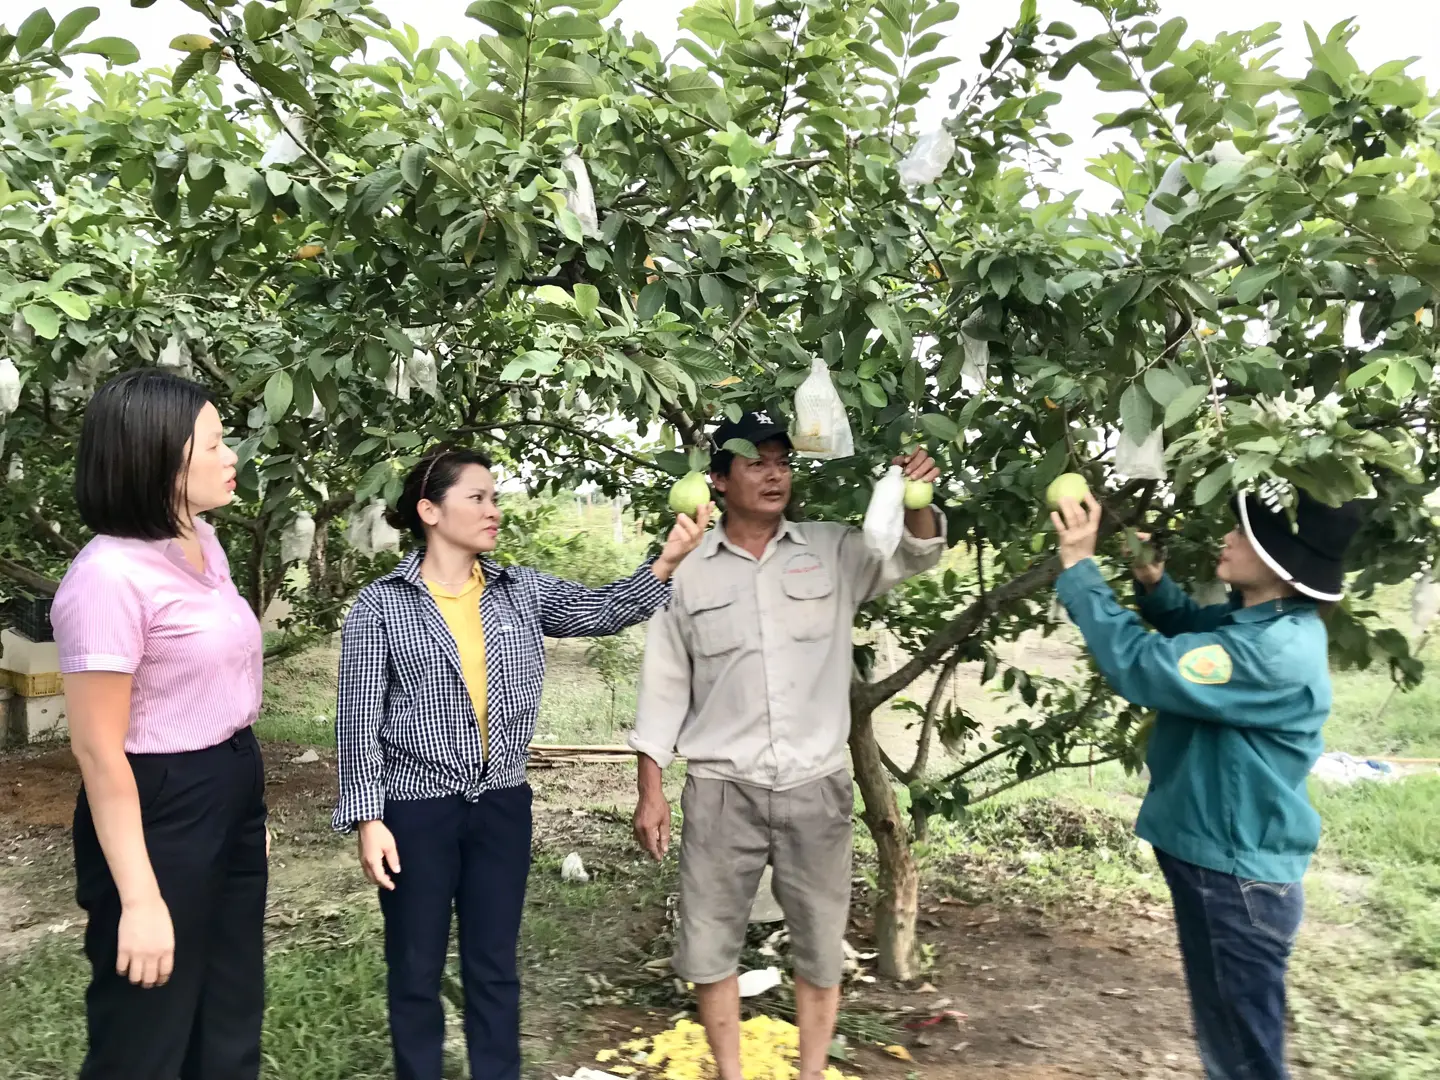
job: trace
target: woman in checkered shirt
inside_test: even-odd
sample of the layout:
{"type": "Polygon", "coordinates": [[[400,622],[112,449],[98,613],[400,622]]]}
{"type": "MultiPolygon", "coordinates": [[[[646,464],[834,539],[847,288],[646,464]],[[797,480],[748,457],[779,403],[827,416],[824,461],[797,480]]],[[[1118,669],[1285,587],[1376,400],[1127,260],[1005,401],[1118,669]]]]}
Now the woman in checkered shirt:
{"type": "Polygon", "coordinates": [[[361,591],[344,625],[339,676],[337,731],[340,794],[333,824],[338,831],[357,830],[361,865],[378,888],[384,920],[390,1021],[398,1080],[440,1080],[444,1034],[440,989],[453,907],[457,909],[470,1075],[491,1080],[519,1080],[519,991],[516,950],[531,848],[531,792],[524,775],[528,746],[535,729],[545,667],[544,637],[606,636],[647,619],[669,600],[669,578],[682,559],[696,547],[709,521],[709,506],[694,521],[681,515],[659,554],[626,578],[596,590],[525,567],[503,567],[493,559],[501,518],[490,460],[472,449],[441,449],[426,455],[410,473],[390,521],[420,542],[398,567],[361,591]]]}

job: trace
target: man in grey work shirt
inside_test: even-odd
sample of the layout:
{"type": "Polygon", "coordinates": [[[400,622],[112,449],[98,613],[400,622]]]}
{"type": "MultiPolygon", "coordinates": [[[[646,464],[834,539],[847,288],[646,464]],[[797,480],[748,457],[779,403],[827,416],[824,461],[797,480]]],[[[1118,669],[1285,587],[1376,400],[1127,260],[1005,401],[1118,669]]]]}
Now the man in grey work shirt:
{"type": "MultiPolygon", "coordinates": [[[[639,797],[634,826],[638,841],[658,861],[668,848],[671,817],[660,773],[679,753],[688,761],[681,854],[681,915],[673,966],[679,976],[697,985],[700,1013],[722,1080],[741,1080],[737,968],[752,900],[767,862],[790,933],[795,973],[801,1080],[818,1080],[824,1072],[838,1006],[851,879],[853,793],[847,762],[853,619],[857,606],[937,563],[945,546],[943,517],[931,508],[906,512],[906,531],[896,555],[885,561],[872,554],[859,530],[836,523],[795,523],[784,517],[791,493],[790,443],[784,428],[753,412],[715,431],[716,448],[737,437],[757,446],[758,459],[717,451],[712,458],[712,482],[724,501],[724,519],[676,569],[670,606],[650,623],[632,747],[639,752],[639,797]]],[[[896,460],[911,478],[933,482],[939,472],[923,449],[896,460]]]]}

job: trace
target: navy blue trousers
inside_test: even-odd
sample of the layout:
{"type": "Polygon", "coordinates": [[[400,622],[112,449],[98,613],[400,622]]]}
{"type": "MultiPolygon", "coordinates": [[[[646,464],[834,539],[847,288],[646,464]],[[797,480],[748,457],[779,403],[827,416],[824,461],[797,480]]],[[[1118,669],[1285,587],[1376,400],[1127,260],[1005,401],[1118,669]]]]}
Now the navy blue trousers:
{"type": "Polygon", "coordinates": [[[397,1080],[441,1080],[445,1018],[440,997],[453,909],[458,918],[459,948],[464,995],[464,1024],[471,1074],[477,1080],[519,1080],[521,1071],[517,945],[531,853],[532,794],[528,784],[483,794],[475,803],[458,796],[386,803],[384,822],[395,838],[401,868],[394,891],[380,890],[388,971],[388,1004],[397,1080]]]}
{"type": "Polygon", "coordinates": [[[1208,1080],[1285,1080],[1286,976],[1289,956],[1304,912],[1302,883],[1273,883],[1241,878],[1182,861],[1156,849],[1156,857],[1170,887],[1200,1055],[1208,1080]]]}

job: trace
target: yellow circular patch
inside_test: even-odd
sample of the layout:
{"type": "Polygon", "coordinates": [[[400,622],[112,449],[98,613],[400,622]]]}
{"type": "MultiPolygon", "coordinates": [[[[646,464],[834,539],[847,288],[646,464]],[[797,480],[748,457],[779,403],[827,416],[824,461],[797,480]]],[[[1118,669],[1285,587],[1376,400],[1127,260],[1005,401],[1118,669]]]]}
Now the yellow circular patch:
{"type": "Polygon", "coordinates": [[[1232,661],[1225,649],[1219,645],[1210,645],[1191,650],[1181,657],[1178,665],[1180,673],[1186,680],[1199,685],[1222,685],[1229,682],[1233,673],[1232,661]]]}

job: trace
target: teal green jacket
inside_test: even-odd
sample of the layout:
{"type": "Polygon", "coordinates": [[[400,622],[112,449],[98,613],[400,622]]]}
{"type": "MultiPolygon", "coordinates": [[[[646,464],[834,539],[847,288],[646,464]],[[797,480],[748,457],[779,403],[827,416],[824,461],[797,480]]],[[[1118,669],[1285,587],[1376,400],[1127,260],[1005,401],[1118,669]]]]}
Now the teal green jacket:
{"type": "Polygon", "coordinates": [[[1082,633],[1101,673],[1119,695],[1158,714],[1148,742],[1147,761],[1152,779],[1137,821],[1137,833],[1156,848],[1178,859],[1244,878],[1280,883],[1300,881],[1317,844],[1321,821],[1307,798],[1306,778],[1323,749],[1322,732],[1332,701],[1326,628],[1313,603],[1288,599],[1244,608],[1235,604],[1200,607],[1167,576],[1139,600],[1140,613],[1158,632],[1148,632],[1136,614],[1121,605],[1092,559],[1065,570],[1056,583],[1059,598],[1082,633]]]}

